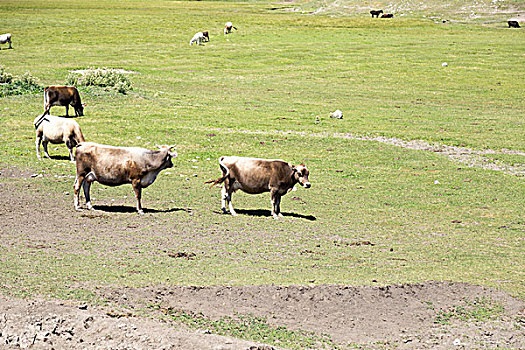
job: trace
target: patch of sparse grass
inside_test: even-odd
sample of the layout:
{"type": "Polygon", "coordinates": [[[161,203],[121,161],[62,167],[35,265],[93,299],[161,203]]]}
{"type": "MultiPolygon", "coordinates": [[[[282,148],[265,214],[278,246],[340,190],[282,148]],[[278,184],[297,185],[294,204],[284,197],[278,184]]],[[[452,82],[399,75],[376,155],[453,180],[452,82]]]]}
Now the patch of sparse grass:
{"type": "Polygon", "coordinates": [[[437,315],[434,322],[440,324],[450,324],[452,320],[458,320],[466,322],[481,322],[496,318],[502,315],[504,311],[504,307],[499,303],[487,298],[477,298],[472,301],[465,301],[463,305],[457,305],[452,307],[446,311],[440,311],[437,315]]]}
{"type": "Polygon", "coordinates": [[[276,326],[269,324],[266,318],[262,317],[258,317],[251,314],[222,317],[218,319],[211,319],[200,313],[190,313],[180,310],[169,309],[165,310],[160,310],[164,312],[173,320],[184,324],[196,330],[207,331],[214,334],[233,337],[293,349],[341,349],[326,335],[319,335],[313,332],[309,332],[301,330],[291,330],[284,326],[276,326]]]}

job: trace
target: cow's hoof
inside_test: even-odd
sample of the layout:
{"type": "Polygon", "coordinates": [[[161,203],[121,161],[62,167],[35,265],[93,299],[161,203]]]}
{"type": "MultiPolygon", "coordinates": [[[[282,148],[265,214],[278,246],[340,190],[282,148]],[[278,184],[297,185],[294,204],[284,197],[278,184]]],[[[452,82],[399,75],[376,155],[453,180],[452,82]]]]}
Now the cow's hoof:
{"type": "Polygon", "coordinates": [[[138,215],[144,215],[144,211],[142,210],[138,210],[138,215]]]}
{"type": "Polygon", "coordinates": [[[93,210],[93,205],[92,207],[91,203],[87,203],[86,205],[88,210],[93,210]]]}
{"type": "Polygon", "coordinates": [[[234,216],[238,216],[238,215],[235,211],[231,211],[231,215],[234,216]]]}

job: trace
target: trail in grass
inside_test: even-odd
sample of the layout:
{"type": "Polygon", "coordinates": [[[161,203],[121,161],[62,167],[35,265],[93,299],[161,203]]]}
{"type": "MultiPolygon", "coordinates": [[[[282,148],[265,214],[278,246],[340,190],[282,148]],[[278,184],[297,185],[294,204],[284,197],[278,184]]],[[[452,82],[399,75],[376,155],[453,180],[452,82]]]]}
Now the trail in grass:
{"type": "Polygon", "coordinates": [[[259,134],[288,134],[299,135],[307,137],[328,138],[338,138],[368,141],[374,141],[395,146],[414,150],[427,151],[439,153],[447,157],[453,162],[463,164],[469,167],[476,167],[488,170],[500,171],[512,175],[520,177],[525,177],[525,163],[516,163],[510,164],[502,160],[492,158],[491,155],[499,155],[503,154],[512,155],[525,156],[525,152],[516,150],[502,149],[497,150],[493,149],[476,150],[468,147],[453,146],[437,143],[432,143],[422,140],[405,140],[393,137],[377,136],[363,136],[347,133],[314,133],[302,132],[291,130],[275,130],[271,131],[222,129],[218,128],[217,131],[222,132],[238,133],[259,134]]]}

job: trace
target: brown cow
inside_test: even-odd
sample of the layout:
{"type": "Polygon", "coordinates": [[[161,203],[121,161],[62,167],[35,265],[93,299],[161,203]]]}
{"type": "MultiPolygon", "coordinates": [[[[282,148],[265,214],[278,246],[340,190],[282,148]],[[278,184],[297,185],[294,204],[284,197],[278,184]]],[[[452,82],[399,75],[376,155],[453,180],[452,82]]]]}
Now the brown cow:
{"type": "Polygon", "coordinates": [[[509,28],[520,28],[519,22],[516,20],[509,20],[508,23],[509,28]]]}
{"type": "Polygon", "coordinates": [[[223,156],[219,159],[219,163],[223,176],[216,180],[212,180],[205,182],[214,184],[224,183],[221,194],[222,202],[222,211],[226,213],[226,203],[227,201],[231,215],[237,215],[231,202],[232,193],[239,189],[250,194],[257,194],[270,191],[272,204],[272,215],[275,219],[281,216],[280,207],[281,197],[292,190],[297,182],[306,188],[310,188],[311,185],[308,178],[309,172],[304,164],[295,166],[282,160],[273,160],[232,156],[223,156]]]}
{"type": "Polygon", "coordinates": [[[395,16],[392,14],[384,14],[379,18],[392,18],[395,16]]]}
{"type": "Polygon", "coordinates": [[[70,116],[68,114],[69,105],[73,106],[75,110],[75,116],[83,116],[83,110],[84,104],[82,104],[78,90],[72,86],[49,86],[44,89],[44,115],[50,113],[50,108],[53,106],[66,106],[66,116],[70,116]]]}
{"type": "Polygon", "coordinates": [[[135,147],[116,147],[88,142],[84,142],[77,147],[75,156],[77,172],[74,188],[74,205],[76,210],[80,210],[79,201],[80,187],[83,187],[87,208],[92,209],[89,192],[91,183],[95,181],[108,186],[118,186],[124,184],[132,184],[137,200],[137,210],[140,215],[144,214],[141,204],[141,190],[151,185],[162,170],[173,166],[172,159],[178,154],[169,150],[175,146],[159,146],[160,150],[151,150],[135,147]]]}
{"type": "Polygon", "coordinates": [[[372,15],[372,19],[374,17],[378,18],[379,16],[379,14],[383,13],[383,10],[371,10],[370,13],[372,15]]]}

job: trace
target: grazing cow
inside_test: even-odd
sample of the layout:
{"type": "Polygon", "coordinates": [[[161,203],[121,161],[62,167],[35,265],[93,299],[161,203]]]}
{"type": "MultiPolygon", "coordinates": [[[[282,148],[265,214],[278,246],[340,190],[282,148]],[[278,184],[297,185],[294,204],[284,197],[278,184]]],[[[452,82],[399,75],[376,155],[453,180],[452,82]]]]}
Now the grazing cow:
{"type": "Polygon", "coordinates": [[[201,43],[209,41],[209,36],[207,31],[205,32],[200,32],[196,33],[190,41],[189,44],[190,46],[195,43],[198,45],[201,45],[201,43]]]}
{"type": "Polygon", "coordinates": [[[379,14],[383,13],[383,10],[371,10],[370,13],[372,15],[372,19],[374,17],[378,18],[379,16],[379,14]]]}
{"type": "Polygon", "coordinates": [[[176,152],[170,150],[175,146],[158,146],[160,150],[151,150],[135,147],[116,147],[88,142],[84,142],[77,147],[75,155],[77,173],[74,185],[74,206],[76,210],[80,210],[79,201],[80,187],[83,187],[87,208],[92,209],[90,198],[90,184],[95,181],[108,186],[117,186],[128,183],[132,185],[137,199],[137,210],[140,215],[144,214],[141,204],[141,191],[153,183],[161,170],[173,167],[172,158],[178,157],[176,152]]]}
{"type": "Polygon", "coordinates": [[[270,192],[272,205],[272,215],[275,219],[281,216],[280,207],[281,197],[293,189],[296,183],[300,183],[303,187],[308,188],[311,186],[308,178],[309,172],[304,164],[295,166],[282,160],[270,160],[264,159],[233,156],[222,156],[219,160],[219,164],[222,171],[222,177],[216,180],[207,181],[206,183],[212,183],[212,187],[217,184],[223,183],[223,187],[221,192],[222,204],[222,211],[226,214],[226,204],[228,204],[231,215],[237,215],[233,207],[231,200],[232,193],[239,189],[250,194],[257,194],[265,192],[270,192]]]}
{"type": "Polygon", "coordinates": [[[520,28],[519,22],[515,20],[509,20],[508,23],[509,28],[520,28]]]}
{"type": "Polygon", "coordinates": [[[236,30],[237,30],[237,28],[233,26],[232,22],[227,22],[226,24],[225,22],[224,34],[228,34],[231,33],[232,29],[232,28],[236,30]]]}
{"type": "Polygon", "coordinates": [[[34,124],[36,132],[36,154],[38,159],[41,160],[40,151],[40,143],[42,143],[46,157],[50,158],[47,147],[48,143],[56,144],[65,143],[69,152],[70,160],[74,161],[72,149],[85,140],[79,125],[75,120],[63,118],[51,115],[41,115],[36,117],[33,124],[34,124]]]}
{"type": "Polygon", "coordinates": [[[75,116],[83,116],[83,108],[86,104],[82,104],[79,93],[76,87],[70,86],[49,86],[44,89],[44,114],[49,114],[52,106],[66,106],[66,116],[70,116],[68,114],[69,105],[73,106],[75,110],[75,116]]]}
{"type": "Polygon", "coordinates": [[[12,49],[11,40],[11,34],[9,33],[5,34],[0,35],[0,44],[3,44],[7,43],[9,44],[9,48],[7,49],[12,49]]]}
{"type": "Polygon", "coordinates": [[[395,16],[392,14],[385,14],[381,15],[381,18],[392,18],[395,16]]]}

